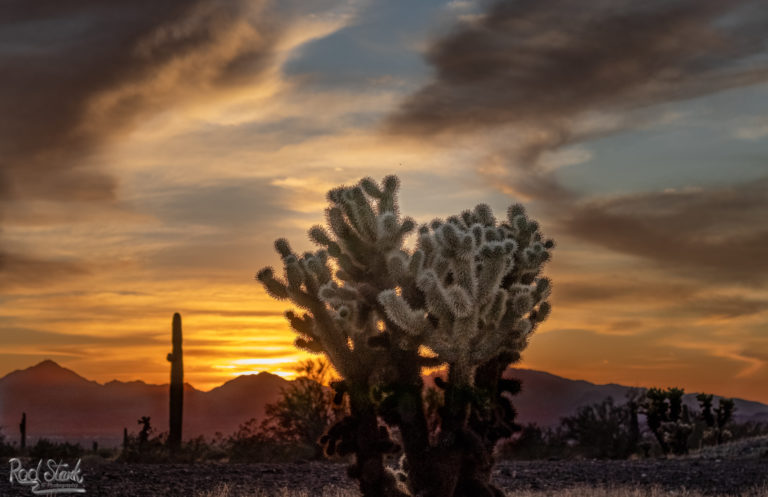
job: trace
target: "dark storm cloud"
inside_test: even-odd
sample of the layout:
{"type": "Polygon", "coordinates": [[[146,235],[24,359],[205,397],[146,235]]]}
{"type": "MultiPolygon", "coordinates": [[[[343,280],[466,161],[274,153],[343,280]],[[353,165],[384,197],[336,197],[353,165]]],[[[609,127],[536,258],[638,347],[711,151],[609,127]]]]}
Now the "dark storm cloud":
{"type": "Polygon", "coordinates": [[[768,277],[768,259],[766,252],[768,241],[768,178],[757,181],[728,187],[673,192],[649,193],[618,197],[611,199],[584,201],[569,206],[568,210],[561,214],[556,229],[611,249],[649,259],[665,267],[701,278],[718,279],[727,284],[739,281],[756,283],[765,282],[768,277]]]}
{"type": "Polygon", "coordinates": [[[696,96],[766,80],[768,76],[767,60],[751,63],[750,59],[765,50],[768,12],[755,1],[677,0],[575,2],[571,0],[498,1],[479,19],[464,23],[429,47],[427,58],[434,70],[434,80],[404,102],[390,123],[394,130],[420,134],[471,130],[501,124],[520,124],[544,127],[549,131],[547,138],[534,140],[522,153],[523,160],[533,160],[542,150],[556,148],[576,139],[571,120],[587,112],[632,109],[696,96]]]}
{"type": "Polygon", "coordinates": [[[481,17],[463,23],[428,47],[427,60],[434,70],[433,80],[403,102],[387,123],[391,132],[420,136],[484,131],[494,127],[513,127],[509,142],[499,151],[509,176],[493,179],[547,206],[560,231],[614,250],[646,258],[676,271],[733,279],[766,280],[768,260],[764,253],[768,242],[766,181],[730,188],[678,193],[652,193],[603,199],[586,198],[563,185],[540,161],[541,155],[590,138],[647,123],[652,105],[674,102],[768,80],[768,10],[756,0],[676,0],[575,2],[571,0],[495,1],[481,17]]]}
{"type": "MultiPolygon", "coordinates": [[[[11,202],[40,199],[56,202],[108,202],[115,198],[116,181],[98,164],[100,150],[149,114],[252,80],[269,64],[280,29],[266,1],[173,0],[158,2],[143,0],[96,1],[12,0],[3,3],[0,19],[0,187],[0,217],[11,202]]],[[[75,273],[80,269],[68,263],[36,261],[6,253],[0,261],[3,280],[38,278],[43,271],[53,276],[75,273]]]]}
{"type": "Polygon", "coordinates": [[[249,16],[246,1],[174,0],[161,2],[124,0],[106,2],[86,0],[64,2],[13,0],[4,3],[0,32],[0,72],[3,76],[0,85],[0,154],[4,198],[37,197],[68,200],[104,200],[114,196],[115,181],[88,161],[99,148],[148,112],[160,110],[176,102],[257,74],[270,57],[277,29],[266,14],[257,26],[249,16]]]}

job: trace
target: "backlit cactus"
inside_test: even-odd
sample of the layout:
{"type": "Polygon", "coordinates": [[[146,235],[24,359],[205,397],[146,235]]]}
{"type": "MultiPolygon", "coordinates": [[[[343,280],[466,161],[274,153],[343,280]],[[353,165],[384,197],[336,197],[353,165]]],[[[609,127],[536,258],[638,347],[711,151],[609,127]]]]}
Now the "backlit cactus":
{"type": "Polygon", "coordinates": [[[529,219],[521,205],[510,206],[505,220],[496,220],[487,204],[418,227],[413,219],[400,216],[396,197],[399,181],[391,175],[380,185],[368,178],[351,187],[340,187],[328,192],[327,227],[313,226],[308,237],[322,249],[297,255],[283,238],[274,243],[284,265],[283,278],[278,278],[270,267],[261,270],[257,276],[272,297],[289,300],[304,312],[285,314],[299,335],[295,345],[313,352],[324,353],[344,380],[336,384],[337,396],[349,395],[351,416],[337,424],[324,438],[327,451],[357,455],[349,474],[359,479],[363,495],[492,496],[503,495],[490,482],[492,451],[497,439],[512,434],[514,411],[505,393],[516,394],[520,384],[500,377],[508,365],[518,359],[535,327],[549,316],[551,283],[539,273],[549,259],[553,241],[543,239],[537,223],[529,219]],[[422,396],[422,367],[446,366],[448,379],[437,383],[444,390],[437,437],[430,437],[422,396]],[[389,427],[399,430],[404,455],[399,473],[395,474],[384,469],[383,455],[402,450],[390,437],[389,427]],[[414,232],[416,239],[412,249],[405,245],[405,238],[414,232]]]}

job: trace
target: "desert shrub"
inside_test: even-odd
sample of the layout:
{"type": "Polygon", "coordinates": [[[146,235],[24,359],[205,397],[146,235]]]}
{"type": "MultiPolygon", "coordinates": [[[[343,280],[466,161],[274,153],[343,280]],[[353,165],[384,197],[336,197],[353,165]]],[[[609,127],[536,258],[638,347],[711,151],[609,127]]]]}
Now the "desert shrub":
{"type": "Polygon", "coordinates": [[[263,429],[263,425],[254,418],[240,425],[239,429],[226,440],[225,447],[230,462],[288,462],[309,459],[315,456],[316,452],[314,444],[306,444],[301,442],[277,439],[263,429]]]}
{"type": "Polygon", "coordinates": [[[309,360],[301,363],[298,369],[301,375],[283,389],[279,400],[265,407],[266,418],[260,427],[265,436],[272,441],[294,446],[311,447],[313,450],[312,459],[323,458],[323,449],[319,441],[328,428],[345,415],[343,407],[336,407],[333,401],[334,393],[327,385],[333,376],[330,365],[325,360],[309,360]]]}
{"type": "Polygon", "coordinates": [[[768,435],[768,423],[760,422],[748,421],[742,423],[732,422],[729,426],[732,436],[732,440],[735,441],[749,438],[753,438],[768,435]]]}
{"type": "Polygon", "coordinates": [[[172,462],[183,462],[190,463],[208,461],[221,461],[229,457],[226,451],[225,447],[213,440],[209,441],[203,435],[194,438],[182,441],[178,449],[171,450],[169,455],[172,462]]]}
{"type": "Polygon", "coordinates": [[[497,446],[497,455],[502,459],[522,460],[559,459],[572,457],[573,453],[572,449],[568,446],[565,438],[560,429],[546,428],[540,427],[534,423],[526,425],[517,433],[497,446]]]}
{"type": "Polygon", "coordinates": [[[587,406],[580,407],[575,415],[562,418],[563,436],[582,457],[593,458],[624,459],[636,452],[639,439],[639,430],[637,418],[637,406],[631,402],[617,405],[610,396],[601,402],[587,406]]]}
{"type": "Polygon", "coordinates": [[[638,422],[639,400],[643,394],[641,390],[630,390],[624,403],[617,404],[610,396],[598,403],[578,407],[575,415],[563,417],[556,428],[542,428],[534,424],[525,425],[521,431],[502,444],[498,451],[499,456],[508,459],[547,459],[580,458],[622,459],[638,453],[642,434],[638,422]]]}
{"type": "Polygon", "coordinates": [[[136,422],[143,427],[136,436],[129,434],[124,441],[123,449],[118,459],[123,462],[142,463],[156,463],[167,462],[171,460],[170,452],[167,446],[167,433],[156,434],[155,430],[151,425],[150,417],[144,416],[136,422]]]}

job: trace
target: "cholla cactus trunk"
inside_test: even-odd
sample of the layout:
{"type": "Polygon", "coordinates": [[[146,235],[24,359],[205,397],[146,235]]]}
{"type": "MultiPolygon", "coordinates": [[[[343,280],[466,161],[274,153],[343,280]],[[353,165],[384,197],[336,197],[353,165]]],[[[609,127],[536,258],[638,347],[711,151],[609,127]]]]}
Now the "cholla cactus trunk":
{"type": "Polygon", "coordinates": [[[415,248],[405,248],[404,239],[417,228],[413,219],[400,217],[396,197],[399,181],[391,175],[380,185],[367,177],[354,187],[340,187],[329,192],[330,207],[326,211],[330,231],[320,226],[311,227],[309,237],[323,248],[300,255],[293,252],[284,238],[274,244],[284,264],[284,279],[277,278],[271,268],[262,269],[257,276],[272,297],[289,300],[302,311],[285,313],[298,335],[296,346],[326,355],[344,380],[335,385],[338,399],[349,394],[352,415],[333,427],[323,439],[328,453],[353,453],[357,456],[349,475],[358,478],[365,497],[399,495],[497,497],[504,494],[490,483],[495,441],[512,433],[514,412],[507,395],[516,393],[520,384],[501,378],[504,370],[519,358],[536,326],[549,315],[550,281],[539,276],[554,243],[543,239],[536,222],[529,220],[521,206],[513,205],[500,223],[487,205],[418,227],[415,248]],[[439,381],[445,403],[439,410],[438,434],[431,442],[423,401],[422,367],[447,367],[448,379],[439,381]],[[384,469],[383,456],[403,452],[400,469],[393,475],[384,469]],[[389,428],[398,428],[403,448],[391,438],[389,428]]]}
{"type": "Polygon", "coordinates": [[[733,399],[720,398],[718,407],[715,412],[717,429],[716,436],[716,444],[719,445],[723,443],[731,434],[727,431],[726,426],[731,420],[735,409],[735,403],[733,399]]]}
{"type": "Polygon", "coordinates": [[[183,363],[182,340],[182,328],[181,317],[179,313],[175,313],[173,317],[172,326],[172,352],[168,354],[167,359],[171,364],[171,374],[169,408],[169,426],[168,445],[171,450],[178,450],[180,447],[182,436],[183,404],[183,363]]]}

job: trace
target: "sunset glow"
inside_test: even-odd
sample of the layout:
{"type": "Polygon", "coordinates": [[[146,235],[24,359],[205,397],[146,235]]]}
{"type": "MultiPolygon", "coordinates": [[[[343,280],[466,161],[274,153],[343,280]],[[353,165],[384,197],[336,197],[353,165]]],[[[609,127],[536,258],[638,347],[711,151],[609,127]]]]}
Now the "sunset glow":
{"type": "MultiPolygon", "coordinates": [[[[531,50],[516,57],[515,21],[486,1],[392,1],[345,0],[258,2],[172,2],[143,11],[125,0],[103,9],[94,1],[32,14],[14,8],[0,28],[12,31],[0,57],[7,80],[0,84],[0,164],[0,376],[48,358],[94,381],[127,380],[168,383],[172,313],[183,315],[185,381],[206,391],[238,375],[266,371],[290,378],[307,354],[295,348],[284,314],[290,304],[269,298],[253,275],[265,265],[280,266],[272,241],[285,236],[297,252],[313,249],[305,233],[312,225],[324,223],[325,193],[335,185],[398,174],[402,212],[423,223],[485,202],[501,215],[511,203],[521,201],[557,246],[545,272],[554,282],[552,314],[532,339],[520,366],[593,382],[643,386],[673,386],[768,402],[768,66],[764,42],[746,43],[765,28],[738,7],[698,13],[664,26],[689,38],[677,45],[655,23],[628,23],[627,30],[642,32],[646,44],[606,32],[580,44],[569,38],[589,21],[577,15],[573,31],[559,25],[519,35],[531,50]],[[735,28],[746,41],[729,38],[735,28]]],[[[564,23],[568,13],[545,19],[530,11],[529,23],[564,23]]]]}

